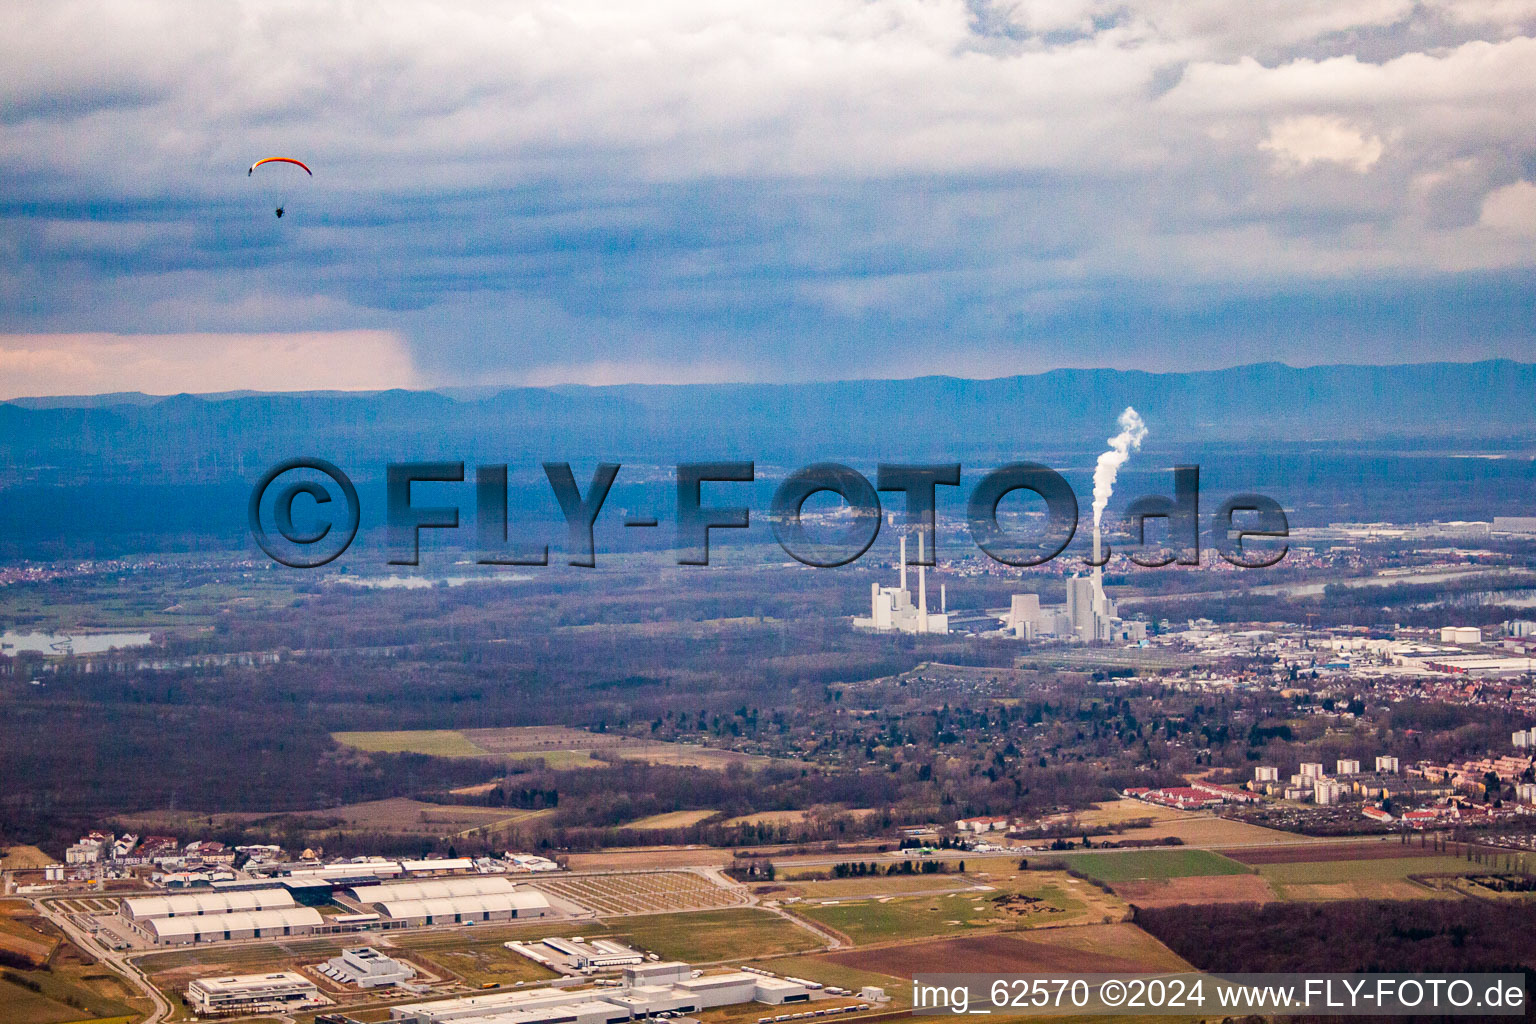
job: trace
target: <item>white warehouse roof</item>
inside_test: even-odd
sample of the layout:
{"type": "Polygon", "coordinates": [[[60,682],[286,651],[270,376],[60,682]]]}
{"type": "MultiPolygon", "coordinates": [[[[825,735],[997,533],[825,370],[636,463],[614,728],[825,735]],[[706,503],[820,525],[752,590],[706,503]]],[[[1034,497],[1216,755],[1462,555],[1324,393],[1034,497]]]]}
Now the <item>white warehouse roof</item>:
{"type": "Polygon", "coordinates": [[[282,909],[150,919],[145,925],[158,943],[173,938],[190,938],[201,941],[222,939],[226,932],[243,937],[245,933],[261,932],[265,935],[281,931],[286,928],[313,928],[321,925],[323,919],[316,909],[304,907],[291,907],[282,909]]]}
{"type": "Polygon", "coordinates": [[[352,890],[358,900],[365,904],[397,900],[410,901],[492,894],[506,894],[515,891],[512,882],[502,876],[470,876],[466,877],[410,881],[371,886],[360,886],[352,890]]]}
{"type": "Polygon", "coordinates": [[[472,871],[475,866],[473,860],[466,858],[452,858],[448,859],[435,859],[409,860],[401,862],[402,869],[408,873],[422,873],[448,871],[472,871]]]}
{"type": "Polygon", "coordinates": [[[259,889],[243,891],[197,892],[125,900],[124,913],[128,919],[137,921],[155,918],[166,918],[197,915],[220,914],[237,911],[277,909],[294,906],[294,901],[290,893],[281,889],[259,889]]]}
{"type": "Polygon", "coordinates": [[[551,907],[548,900],[542,893],[527,891],[421,900],[396,900],[382,901],[377,904],[390,917],[397,920],[431,917],[436,919],[451,918],[463,915],[501,914],[509,913],[518,914],[530,911],[546,911],[551,907]]]}

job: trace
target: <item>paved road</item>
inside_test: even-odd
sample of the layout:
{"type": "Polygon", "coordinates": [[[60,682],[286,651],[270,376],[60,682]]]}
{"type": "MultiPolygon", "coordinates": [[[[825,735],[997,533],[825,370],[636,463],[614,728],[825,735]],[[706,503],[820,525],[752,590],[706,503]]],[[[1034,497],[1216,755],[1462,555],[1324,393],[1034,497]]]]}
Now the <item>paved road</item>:
{"type": "Polygon", "coordinates": [[[152,1003],[153,1010],[140,1024],[157,1024],[171,1015],[173,1007],[150,982],[145,974],[125,956],[98,943],[91,935],[75,926],[64,913],[54,910],[49,900],[30,901],[40,914],[53,923],[83,950],[126,980],[152,1003]]]}

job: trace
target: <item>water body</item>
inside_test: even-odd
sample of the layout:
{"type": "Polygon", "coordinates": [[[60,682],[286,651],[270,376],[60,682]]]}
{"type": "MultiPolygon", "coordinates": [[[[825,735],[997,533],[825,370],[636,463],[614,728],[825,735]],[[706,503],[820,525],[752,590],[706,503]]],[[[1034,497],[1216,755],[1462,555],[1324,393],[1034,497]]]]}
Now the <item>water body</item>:
{"type": "Polygon", "coordinates": [[[149,646],[152,634],[145,632],[78,633],[74,634],[41,632],[22,633],[7,631],[0,634],[0,651],[9,654],[24,652],[35,652],[45,654],[93,654],[104,653],[115,648],[127,648],[149,646]]]}

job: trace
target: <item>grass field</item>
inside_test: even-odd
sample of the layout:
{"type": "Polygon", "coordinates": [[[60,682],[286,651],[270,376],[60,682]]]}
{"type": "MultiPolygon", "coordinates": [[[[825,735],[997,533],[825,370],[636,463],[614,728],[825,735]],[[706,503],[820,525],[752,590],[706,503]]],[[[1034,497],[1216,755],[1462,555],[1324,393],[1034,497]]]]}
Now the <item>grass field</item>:
{"type": "MultiPolygon", "coordinates": [[[[970,877],[963,875],[900,875],[896,876],[800,881],[795,881],[783,887],[783,895],[796,896],[806,899],[828,899],[907,894],[921,892],[968,889],[977,884],[970,877]]],[[[771,898],[779,894],[771,891],[773,887],[764,887],[762,895],[771,898]]]]}
{"type": "Polygon", "coordinates": [[[634,820],[619,827],[629,829],[668,829],[689,827],[715,816],[718,812],[711,810],[685,810],[658,814],[634,820]]]}
{"type": "Polygon", "coordinates": [[[507,984],[548,980],[558,975],[525,957],[504,948],[502,939],[476,941],[464,935],[459,935],[455,944],[413,949],[409,955],[443,978],[456,976],[475,989],[487,984],[507,984]]]}
{"type": "Polygon", "coordinates": [[[979,892],[968,890],[941,895],[895,897],[887,899],[798,905],[795,910],[808,918],[842,932],[858,944],[953,934],[973,929],[1022,928],[1063,923],[1088,911],[1088,904],[1071,892],[1065,875],[1034,875],[1011,891],[979,892]]]}
{"type": "Polygon", "coordinates": [[[542,759],[549,768],[568,769],[597,767],[608,763],[593,756],[599,753],[657,764],[721,769],[732,763],[765,765],[773,762],[768,758],[682,743],[653,742],[615,734],[603,734],[562,726],[540,726],[458,730],[431,730],[334,732],[331,738],[343,745],[370,752],[415,753],[434,756],[491,758],[503,762],[542,759]]]}
{"type": "Polygon", "coordinates": [[[337,743],[370,752],[395,753],[412,753],[444,757],[488,757],[490,752],[472,742],[461,732],[454,730],[413,730],[409,731],[345,732],[331,733],[337,743]]]}
{"type": "Polygon", "coordinates": [[[0,856],[0,870],[22,870],[39,869],[47,865],[55,863],[55,859],[34,846],[21,845],[3,849],[3,856],[0,856]]]}
{"type": "Polygon", "coordinates": [[[6,900],[0,903],[0,949],[38,967],[47,962],[62,938],[54,927],[36,914],[27,903],[17,900],[6,900]]]}
{"type": "Polygon", "coordinates": [[[1046,819],[1050,824],[1064,824],[1071,822],[1090,827],[1105,826],[1110,827],[1134,820],[1150,819],[1154,821],[1187,819],[1194,816],[1189,812],[1132,799],[1119,799],[1098,803],[1087,809],[1059,815],[1046,819]]]}
{"type": "Polygon", "coordinates": [[[1478,865],[1451,856],[1427,856],[1263,864],[1258,867],[1260,874],[1271,882],[1282,898],[1294,900],[1450,898],[1455,895],[1454,890],[1427,887],[1411,881],[1408,876],[1447,874],[1462,875],[1479,873],[1478,865]]]}
{"type": "Polygon", "coordinates": [[[727,826],[735,826],[747,824],[760,825],[794,825],[822,816],[829,818],[845,815],[860,818],[877,813],[873,808],[843,808],[835,806],[819,806],[808,810],[769,811],[729,818],[723,823],[727,826]]]}
{"type": "Polygon", "coordinates": [[[566,860],[571,871],[627,870],[660,869],[689,866],[729,866],[734,856],[731,850],[722,848],[700,847],[691,849],[672,847],[639,847],[610,849],[593,853],[571,853],[566,860]]]}
{"type": "Polygon", "coordinates": [[[1142,879],[1159,879],[1192,876],[1238,874],[1250,872],[1250,868],[1213,852],[1193,849],[1158,849],[1108,853],[1086,853],[1065,855],[1061,858],[1071,867],[1097,880],[1109,883],[1142,879]]]}
{"type": "Polygon", "coordinates": [[[63,1024],[69,1022],[118,1019],[126,1021],[137,1017],[135,1006],[130,1003],[133,995],[116,975],[93,963],[88,963],[77,948],[67,942],[62,944],[46,970],[7,969],[0,977],[0,1020],[8,1024],[63,1024]]]}
{"type": "Polygon", "coordinates": [[[809,931],[768,911],[754,908],[724,910],[675,915],[654,915],[605,922],[619,940],[660,955],[664,959],[675,959],[697,964],[752,959],[811,950],[821,947],[822,941],[809,931]]]}

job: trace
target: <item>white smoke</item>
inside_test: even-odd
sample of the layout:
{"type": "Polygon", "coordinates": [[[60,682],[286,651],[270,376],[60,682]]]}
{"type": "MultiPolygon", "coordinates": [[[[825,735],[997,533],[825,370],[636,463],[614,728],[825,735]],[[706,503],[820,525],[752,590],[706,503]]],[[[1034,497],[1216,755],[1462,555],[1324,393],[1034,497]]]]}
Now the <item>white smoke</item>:
{"type": "Polygon", "coordinates": [[[1147,433],[1147,429],[1142,419],[1133,407],[1127,407],[1118,418],[1120,433],[1108,439],[1109,449],[1098,457],[1093,479],[1093,523],[1096,536],[1099,530],[1102,517],[1109,501],[1118,472],[1132,451],[1138,450],[1147,433]]]}

